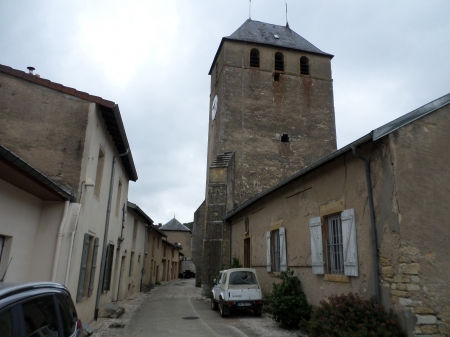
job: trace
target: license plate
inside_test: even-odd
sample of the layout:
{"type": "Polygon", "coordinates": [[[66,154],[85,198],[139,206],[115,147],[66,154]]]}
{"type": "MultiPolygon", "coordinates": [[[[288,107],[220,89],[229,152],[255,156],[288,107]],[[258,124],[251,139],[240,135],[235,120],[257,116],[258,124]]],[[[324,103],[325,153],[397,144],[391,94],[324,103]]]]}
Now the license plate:
{"type": "Polygon", "coordinates": [[[251,303],[246,302],[242,303],[237,303],[237,306],[250,306],[253,304],[251,303]]]}

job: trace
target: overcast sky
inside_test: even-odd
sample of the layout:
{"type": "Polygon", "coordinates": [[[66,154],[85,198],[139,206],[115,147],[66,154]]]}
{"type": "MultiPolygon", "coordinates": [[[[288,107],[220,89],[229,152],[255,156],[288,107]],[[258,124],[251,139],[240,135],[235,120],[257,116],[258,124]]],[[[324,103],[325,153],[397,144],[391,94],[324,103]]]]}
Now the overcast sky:
{"type": "MultiPolygon", "coordinates": [[[[130,184],[129,200],[139,205],[156,223],[169,221],[174,215],[182,222],[192,222],[194,212],[204,199],[206,170],[207,130],[209,107],[209,69],[222,37],[230,35],[249,17],[249,0],[121,0],[71,0],[0,0],[0,64],[26,71],[26,66],[34,66],[41,77],[115,102],[119,105],[139,177],[138,182],[130,184]]],[[[332,64],[338,147],[345,145],[392,120],[450,92],[450,0],[313,0],[288,0],[288,17],[290,27],[321,50],[334,55],[332,64]]],[[[285,26],[285,0],[252,0],[252,19],[285,26]]]]}

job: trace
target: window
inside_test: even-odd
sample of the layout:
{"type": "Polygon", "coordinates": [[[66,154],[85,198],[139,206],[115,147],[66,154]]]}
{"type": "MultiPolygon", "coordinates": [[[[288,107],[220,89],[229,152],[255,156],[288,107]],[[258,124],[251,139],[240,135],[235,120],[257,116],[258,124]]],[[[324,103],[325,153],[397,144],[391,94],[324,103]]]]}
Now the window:
{"type": "Polygon", "coordinates": [[[132,244],[132,248],[134,249],[136,245],[137,234],[138,224],[138,220],[136,219],[134,219],[133,233],[132,244]]]}
{"type": "Polygon", "coordinates": [[[274,76],[274,81],[279,82],[280,80],[280,73],[275,73],[274,76]]]}
{"type": "Polygon", "coordinates": [[[152,236],[152,257],[156,256],[155,255],[155,238],[156,237],[152,236]]]}
{"type": "Polygon", "coordinates": [[[310,218],[310,226],[312,258],[312,270],[314,274],[338,274],[350,276],[358,276],[358,263],[355,220],[354,213],[354,209],[348,209],[340,213],[322,217],[310,218]]]}
{"type": "Polygon", "coordinates": [[[281,52],[277,52],[275,55],[275,70],[280,71],[284,71],[284,56],[281,52]]]}
{"type": "Polygon", "coordinates": [[[131,252],[130,257],[129,275],[129,277],[131,277],[133,272],[133,264],[134,256],[134,252],[131,252]]]}
{"type": "Polygon", "coordinates": [[[248,239],[244,239],[244,267],[246,268],[250,268],[251,266],[251,262],[250,255],[251,253],[250,238],[246,238],[248,239]]]}
{"type": "Polygon", "coordinates": [[[40,297],[22,304],[23,316],[24,314],[25,332],[25,336],[58,336],[58,326],[53,294],[49,296],[40,297]]]}
{"type": "Polygon", "coordinates": [[[250,55],[250,67],[255,67],[259,68],[260,64],[260,55],[259,50],[254,48],[254,49],[251,50],[250,55]]]}
{"type": "Polygon", "coordinates": [[[89,298],[92,294],[94,287],[94,283],[95,273],[97,261],[97,255],[99,243],[99,238],[95,238],[86,233],[84,236],[82,254],[78,285],[77,292],[77,296],[76,301],[79,302],[82,298],[88,296],[89,298]]]}
{"type": "Polygon", "coordinates": [[[104,164],[105,159],[105,155],[101,148],[100,147],[99,152],[97,166],[96,176],[95,180],[94,195],[98,197],[99,199],[100,195],[100,194],[102,179],[104,164]]]}
{"type": "Polygon", "coordinates": [[[327,273],[332,274],[344,274],[343,257],[342,225],[340,215],[326,217],[328,230],[326,234],[328,234],[325,240],[326,248],[326,258],[325,260],[327,273]]]}
{"type": "Polygon", "coordinates": [[[289,138],[288,134],[283,134],[281,137],[281,142],[289,143],[287,142],[289,142],[289,138]]]}
{"type": "Polygon", "coordinates": [[[10,310],[6,310],[0,313],[0,336],[8,337],[12,337],[12,331],[11,314],[10,310]]]}
{"type": "Polygon", "coordinates": [[[166,246],[164,246],[163,249],[163,257],[166,257],[166,246]]]}
{"type": "Polygon", "coordinates": [[[248,234],[249,232],[249,219],[250,218],[246,217],[244,227],[244,234],[248,234]]]}
{"type": "Polygon", "coordinates": [[[72,336],[75,331],[77,324],[78,319],[76,311],[72,301],[69,294],[65,293],[66,292],[62,292],[57,295],[57,299],[59,310],[61,314],[63,331],[64,331],[64,336],[72,336]]]}
{"type": "Polygon", "coordinates": [[[300,59],[300,74],[307,75],[309,75],[309,59],[307,57],[303,56],[300,59]]]}
{"type": "Polygon", "coordinates": [[[258,284],[256,280],[256,277],[254,273],[249,271],[239,271],[235,272],[231,272],[229,280],[229,285],[241,285],[246,284],[244,285],[253,284],[258,284]]]}
{"type": "Polygon", "coordinates": [[[279,228],[271,231],[266,232],[267,260],[267,272],[276,272],[283,271],[287,270],[287,266],[285,236],[285,230],[284,226],[279,228]]]}
{"type": "Polygon", "coordinates": [[[111,280],[112,274],[112,268],[114,253],[114,245],[110,244],[107,245],[106,262],[106,266],[103,283],[102,290],[105,291],[111,290],[110,287],[111,280]]]}
{"type": "Polygon", "coordinates": [[[120,207],[121,203],[122,183],[120,179],[119,178],[118,189],[116,203],[116,208],[115,212],[116,216],[119,216],[120,207]]]}

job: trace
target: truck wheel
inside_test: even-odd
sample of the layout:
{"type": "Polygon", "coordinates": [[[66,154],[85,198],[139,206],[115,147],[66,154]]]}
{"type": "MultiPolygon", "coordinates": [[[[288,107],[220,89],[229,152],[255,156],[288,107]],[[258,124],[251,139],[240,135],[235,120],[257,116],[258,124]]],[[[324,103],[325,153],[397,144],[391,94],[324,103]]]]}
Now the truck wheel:
{"type": "Polygon", "coordinates": [[[253,310],[254,315],[259,317],[260,316],[261,316],[262,311],[262,307],[260,306],[256,307],[253,310]]]}
{"type": "Polygon", "coordinates": [[[218,309],[218,305],[216,301],[215,303],[213,296],[211,296],[211,309],[215,311],[216,310],[218,309]]]}
{"type": "Polygon", "coordinates": [[[223,317],[227,316],[226,310],[225,306],[227,305],[224,304],[222,299],[220,299],[219,307],[219,311],[222,318],[223,317]]]}

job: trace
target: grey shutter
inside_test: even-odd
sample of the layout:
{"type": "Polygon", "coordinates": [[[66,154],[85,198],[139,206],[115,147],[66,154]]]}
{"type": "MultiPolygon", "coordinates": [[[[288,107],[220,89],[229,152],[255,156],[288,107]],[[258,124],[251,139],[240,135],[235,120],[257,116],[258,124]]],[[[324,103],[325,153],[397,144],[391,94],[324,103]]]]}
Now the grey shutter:
{"type": "Polygon", "coordinates": [[[270,238],[271,234],[269,230],[267,233],[266,231],[266,242],[267,248],[266,246],[267,256],[267,261],[266,265],[267,269],[267,272],[271,272],[271,258],[270,245],[271,241],[270,238]]]}
{"type": "Polygon", "coordinates": [[[85,282],[86,274],[87,262],[89,247],[89,234],[86,233],[84,236],[82,253],[80,270],[79,275],[79,279],[77,291],[76,301],[78,302],[82,299],[83,295],[85,282]]]}
{"type": "Polygon", "coordinates": [[[357,246],[356,227],[354,213],[354,209],[347,209],[349,210],[344,210],[341,214],[342,231],[343,239],[344,270],[344,274],[348,276],[358,276],[358,261],[357,246]]]}
{"type": "Polygon", "coordinates": [[[94,245],[93,256],[92,261],[92,265],[91,269],[89,285],[88,294],[89,298],[91,296],[94,288],[94,284],[95,274],[97,263],[97,257],[99,242],[99,238],[95,238],[94,245]]]}
{"type": "Polygon", "coordinates": [[[311,244],[312,268],[313,274],[324,274],[324,262],[323,257],[322,238],[321,217],[310,218],[309,228],[310,226],[311,244]]]}
{"type": "Polygon", "coordinates": [[[108,243],[107,248],[106,259],[107,257],[105,272],[103,281],[102,290],[105,291],[110,290],[110,282],[111,278],[112,266],[113,255],[114,251],[113,252],[114,245],[109,244],[108,243]]]}
{"type": "Polygon", "coordinates": [[[282,271],[286,271],[287,269],[287,265],[286,246],[286,240],[285,229],[286,228],[282,227],[280,229],[279,227],[279,231],[280,251],[280,270],[282,271]]]}

